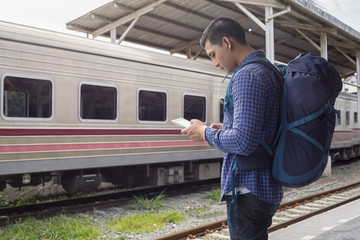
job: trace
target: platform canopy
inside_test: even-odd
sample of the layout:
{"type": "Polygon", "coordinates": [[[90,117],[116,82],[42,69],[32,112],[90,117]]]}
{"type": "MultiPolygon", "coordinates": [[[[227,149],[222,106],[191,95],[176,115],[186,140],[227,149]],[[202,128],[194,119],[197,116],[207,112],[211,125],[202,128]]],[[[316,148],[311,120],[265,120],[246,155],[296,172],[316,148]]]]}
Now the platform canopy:
{"type": "Polygon", "coordinates": [[[312,1],[300,0],[116,0],[102,6],[74,20],[67,23],[67,28],[73,30],[87,33],[89,37],[109,37],[113,43],[118,44],[124,40],[130,42],[168,51],[172,54],[181,53],[192,59],[207,58],[205,51],[198,44],[203,31],[215,17],[229,17],[239,22],[246,29],[247,40],[254,49],[263,49],[270,60],[286,63],[300,53],[309,51],[324,57],[336,68],[342,77],[353,75],[359,69],[360,49],[360,33],[324,11],[312,1]]]}

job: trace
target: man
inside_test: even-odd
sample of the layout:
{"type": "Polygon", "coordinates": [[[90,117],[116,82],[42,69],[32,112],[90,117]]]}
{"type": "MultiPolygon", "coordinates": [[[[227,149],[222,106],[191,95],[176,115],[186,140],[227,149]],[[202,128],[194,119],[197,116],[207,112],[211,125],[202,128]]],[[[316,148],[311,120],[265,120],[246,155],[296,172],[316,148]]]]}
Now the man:
{"type": "Polygon", "coordinates": [[[267,228],[271,225],[273,216],[276,211],[283,196],[283,190],[280,184],[273,180],[271,176],[271,156],[262,154],[264,149],[260,143],[261,138],[270,146],[275,141],[280,122],[279,106],[281,90],[281,84],[272,71],[260,63],[250,63],[239,70],[237,68],[243,63],[255,57],[266,57],[262,51],[254,51],[245,40],[245,33],[240,24],[233,20],[225,18],[218,18],[211,22],[204,32],[199,44],[204,47],[213,64],[228,73],[238,70],[233,77],[229,84],[227,96],[225,97],[224,116],[223,124],[213,124],[208,127],[198,120],[191,120],[192,125],[182,130],[182,134],[187,134],[191,140],[197,142],[206,140],[209,144],[224,152],[221,181],[222,192],[221,201],[226,201],[228,220],[233,210],[235,224],[229,226],[231,239],[263,240],[268,238],[267,228]],[[238,195],[233,206],[231,205],[232,197],[232,168],[236,159],[245,164],[235,169],[235,184],[238,195]],[[267,162],[266,167],[261,166],[260,162],[267,162]]]}

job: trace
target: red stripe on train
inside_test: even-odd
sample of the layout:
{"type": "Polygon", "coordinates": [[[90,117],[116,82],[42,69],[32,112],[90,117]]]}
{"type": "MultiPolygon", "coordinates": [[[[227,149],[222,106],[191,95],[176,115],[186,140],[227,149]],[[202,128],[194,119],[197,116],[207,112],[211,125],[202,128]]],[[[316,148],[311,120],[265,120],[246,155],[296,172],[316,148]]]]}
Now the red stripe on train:
{"type": "Polygon", "coordinates": [[[186,146],[207,145],[207,142],[195,143],[191,142],[193,141],[170,141],[166,142],[139,142],[117,143],[112,143],[78,144],[62,144],[40,145],[26,145],[4,146],[0,146],[0,153],[8,153],[31,152],[35,152],[56,151],[60,151],[83,150],[91,150],[112,149],[135,148],[163,147],[168,147],[177,146],[175,147],[186,146]]]}
{"type": "Polygon", "coordinates": [[[50,135],[150,135],[154,134],[158,135],[165,134],[163,135],[176,134],[180,134],[180,130],[158,129],[0,129],[0,136],[27,136],[50,135]]]}

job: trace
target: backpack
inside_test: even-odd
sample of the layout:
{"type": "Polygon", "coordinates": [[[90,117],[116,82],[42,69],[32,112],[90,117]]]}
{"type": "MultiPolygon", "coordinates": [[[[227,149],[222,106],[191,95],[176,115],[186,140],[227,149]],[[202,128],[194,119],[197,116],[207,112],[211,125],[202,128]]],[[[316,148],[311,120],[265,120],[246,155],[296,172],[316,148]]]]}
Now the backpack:
{"type": "MultiPolygon", "coordinates": [[[[260,63],[272,70],[281,81],[282,93],[280,104],[280,127],[277,138],[273,146],[269,146],[264,140],[260,139],[260,143],[266,151],[268,155],[267,157],[260,153],[258,148],[253,155],[260,159],[266,159],[268,165],[270,164],[272,177],[284,186],[293,187],[301,187],[309,184],[320,178],[327,164],[329,151],[335,126],[335,115],[337,112],[334,108],[335,100],[342,88],[342,82],[338,73],[324,58],[315,55],[311,53],[302,53],[289,62],[287,66],[283,65],[276,67],[265,58],[261,57],[256,57],[249,60],[238,67],[230,80],[225,99],[233,108],[230,90],[231,81],[236,72],[246,65],[253,63],[260,63]]],[[[234,176],[235,168],[241,166],[241,162],[237,159],[233,168],[233,180],[234,176]]],[[[258,165],[261,169],[261,160],[258,165]]],[[[242,167],[241,170],[247,170],[242,167]]]]}

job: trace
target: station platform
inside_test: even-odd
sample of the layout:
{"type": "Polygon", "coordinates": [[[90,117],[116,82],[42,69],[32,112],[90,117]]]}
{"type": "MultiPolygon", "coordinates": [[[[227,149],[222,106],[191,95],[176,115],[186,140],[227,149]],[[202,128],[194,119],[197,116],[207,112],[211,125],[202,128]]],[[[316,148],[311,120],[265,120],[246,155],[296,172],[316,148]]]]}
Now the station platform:
{"type": "Polygon", "coordinates": [[[286,228],[273,232],[269,234],[269,240],[346,240],[360,240],[360,199],[339,207],[292,225],[286,228]]]}

